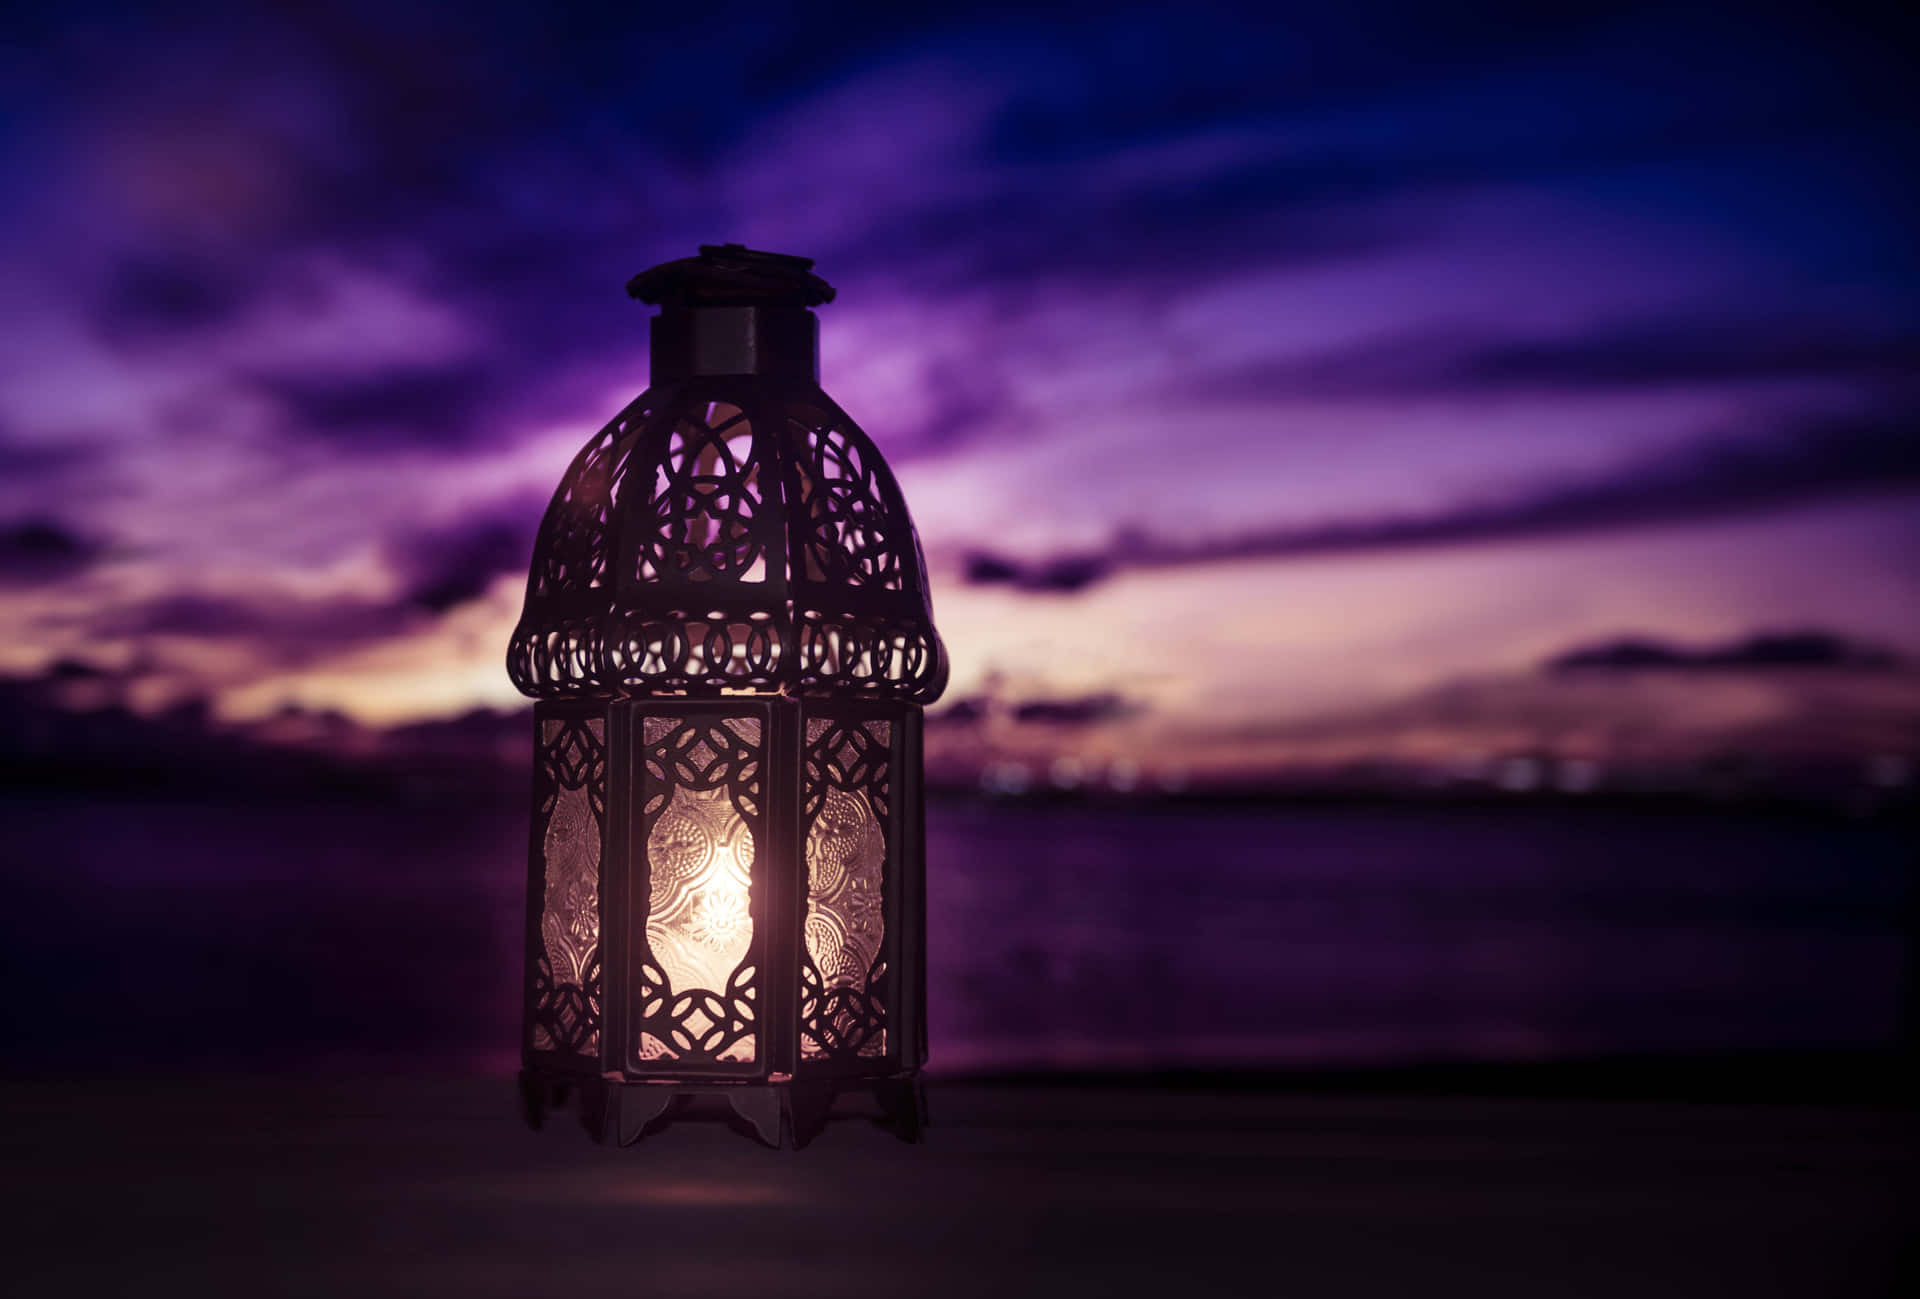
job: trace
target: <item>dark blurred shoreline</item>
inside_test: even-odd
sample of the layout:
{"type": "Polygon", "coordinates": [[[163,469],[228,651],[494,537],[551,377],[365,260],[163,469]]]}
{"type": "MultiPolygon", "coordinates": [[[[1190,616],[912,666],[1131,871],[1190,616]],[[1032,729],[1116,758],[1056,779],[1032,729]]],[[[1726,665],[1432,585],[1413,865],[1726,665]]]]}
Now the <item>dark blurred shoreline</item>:
{"type": "MultiPolygon", "coordinates": [[[[1691,789],[1602,791],[1582,793],[1346,785],[1331,782],[1143,792],[1043,790],[1016,796],[983,792],[964,785],[932,786],[927,794],[931,806],[1032,811],[1091,809],[1146,816],[1181,816],[1195,812],[1317,809],[1497,812],[1517,809],[1713,818],[1726,816],[1816,822],[1873,822],[1920,827],[1920,798],[1901,792],[1867,796],[1824,788],[1793,794],[1774,791],[1703,793],[1691,789]]],[[[324,754],[273,754],[229,767],[208,768],[193,758],[105,768],[84,763],[0,763],[0,797],[78,801],[106,798],[215,807],[239,803],[293,807],[344,803],[429,809],[526,798],[526,774],[487,763],[450,763],[424,769],[397,770],[339,762],[324,754]]]]}
{"type": "MultiPolygon", "coordinates": [[[[292,709],[249,723],[221,722],[201,699],[149,714],[126,706],[116,679],[79,663],[62,663],[42,678],[0,678],[0,791],[139,796],[217,803],[231,798],[287,804],[338,799],[422,804],[524,799],[527,791],[531,711],[476,708],[455,717],[375,729],[336,713],[292,709]]],[[[1357,807],[1553,808],[1920,820],[1920,786],[1902,755],[1835,749],[1740,750],[1615,765],[1529,748],[1483,753],[1450,765],[1417,765],[1381,757],[1327,765],[1279,767],[1176,780],[1068,763],[1069,782],[968,739],[928,753],[927,782],[931,798],[953,805],[1110,808],[1128,814],[1215,808],[1357,807]]],[[[978,724],[962,701],[928,723],[934,732],[967,732],[978,724]]]]}

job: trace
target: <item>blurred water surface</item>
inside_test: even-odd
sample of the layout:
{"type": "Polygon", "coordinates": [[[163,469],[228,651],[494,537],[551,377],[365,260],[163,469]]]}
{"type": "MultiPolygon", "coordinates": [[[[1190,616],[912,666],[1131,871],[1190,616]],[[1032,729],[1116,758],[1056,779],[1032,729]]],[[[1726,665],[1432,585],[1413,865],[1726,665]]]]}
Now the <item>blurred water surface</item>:
{"type": "MultiPolygon", "coordinates": [[[[1759,1047],[1879,1047],[1896,1040],[1909,884],[1906,833],[1894,823],[1562,808],[1124,808],[945,804],[929,809],[929,927],[934,1067],[945,1070],[1375,1064],[1759,1047]]],[[[9,986],[7,1052],[17,1058],[125,1071],[234,1059],[285,1068],[386,1064],[511,1068],[516,1043],[526,816],[518,806],[369,803],[222,805],[15,794],[0,796],[9,905],[0,921],[9,986]]]]}

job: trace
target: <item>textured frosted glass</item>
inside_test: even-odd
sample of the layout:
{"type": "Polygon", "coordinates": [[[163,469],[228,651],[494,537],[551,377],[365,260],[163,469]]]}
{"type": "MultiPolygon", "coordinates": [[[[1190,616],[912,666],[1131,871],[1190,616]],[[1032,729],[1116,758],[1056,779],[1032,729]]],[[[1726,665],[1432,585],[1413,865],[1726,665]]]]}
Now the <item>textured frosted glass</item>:
{"type": "Polygon", "coordinates": [[[603,720],[592,718],[582,721],[546,720],[542,727],[542,760],[554,790],[542,837],[544,880],[538,979],[541,986],[531,1041],[537,1049],[564,1049],[590,1054],[598,1050],[598,985],[597,968],[601,827],[596,805],[603,776],[603,720]]]}
{"type": "Polygon", "coordinates": [[[600,829],[593,816],[588,792],[584,788],[561,791],[545,835],[546,883],[542,933],[555,982],[583,985],[598,936],[598,887],[600,868],[600,829]]]}
{"type": "Polygon", "coordinates": [[[806,842],[808,893],[804,935],[809,968],[803,972],[802,1054],[817,1059],[836,1055],[881,1056],[886,1050],[885,1013],[877,985],[884,975],[885,916],[883,891],[887,844],[884,822],[875,805],[886,807],[890,729],[888,722],[853,724],[815,717],[807,725],[810,818],[806,842]]]}
{"type": "Polygon", "coordinates": [[[757,844],[745,810],[759,806],[762,727],[759,718],[695,718],[647,717],[642,726],[646,780],[648,899],[645,952],[634,988],[638,997],[637,1054],[644,1061],[712,1059],[723,1063],[755,1060],[757,980],[753,964],[752,875],[757,844]]]}
{"type": "Polygon", "coordinates": [[[653,955],[677,991],[724,989],[733,969],[751,947],[750,870],[755,846],[751,832],[723,789],[697,792],[681,787],[657,820],[647,843],[652,881],[647,933],[653,955]]]}

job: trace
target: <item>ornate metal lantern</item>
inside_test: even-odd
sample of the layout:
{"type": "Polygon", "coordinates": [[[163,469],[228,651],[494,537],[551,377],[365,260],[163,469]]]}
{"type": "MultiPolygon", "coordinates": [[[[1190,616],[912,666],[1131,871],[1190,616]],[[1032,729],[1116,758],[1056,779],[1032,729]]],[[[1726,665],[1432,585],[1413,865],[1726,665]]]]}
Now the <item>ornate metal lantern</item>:
{"type": "Polygon", "coordinates": [[[921,709],[944,689],[948,663],[932,621],[921,549],[897,484],[869,438],[817,385],[817,306],[835,296],[807,260],[719,245],[635,276],[629,294],[663,309],[651,322],[652,386],[595,436],[572,462],[540,526],[524,608],[507,659],[513,683],[536,701],[522,1093],[532,1123],[576,1090],[589,1132],[631,1143],[680,1096],[719,1092],[769,1143],[803,1145],[819,1130],[839,1089],[870,1085],[904,1137],[916,1139],[925,1113],[917,1074],[925,1059],[921,709]]]}

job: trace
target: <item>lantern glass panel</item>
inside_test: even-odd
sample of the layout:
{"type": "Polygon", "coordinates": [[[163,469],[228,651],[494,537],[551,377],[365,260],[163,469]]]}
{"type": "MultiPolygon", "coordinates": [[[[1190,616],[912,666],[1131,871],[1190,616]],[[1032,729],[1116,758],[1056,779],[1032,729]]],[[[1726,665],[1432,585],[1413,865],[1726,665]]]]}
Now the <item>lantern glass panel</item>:
{"type": "Polygon", "coordinates": [[[535,959],[531,1044],[535,1050],[592,1056],[599,1051],[600,1001],[600,889],[602,840],[605,812],[605,724],[601,716],[546,717],[539,721],[540,778],[536,788],[535,826],[541,866],[539,928],[535,959]]]}
{"type": "Polygon", "coordinates": [[[805,835],[808,889],[801,977],[801,1053],[804,1058],[879,1057],[886,1053],[887,883],[891,723],[814,717],[807,720],[805,835]]]}
{"type": "Polygon", "coordinates": [[[761,866],[765,748],[762,718],[701,713],[690,715],[651,715],[641,718],[640,809],[645,885],[636,887],[636,902],[644,898],[643,943],[635,969],[633,1052],[641,1069],[651,1066],[750,1065],[758,1060],[761,940],[755,921],[755,887],[761,866]]]}

